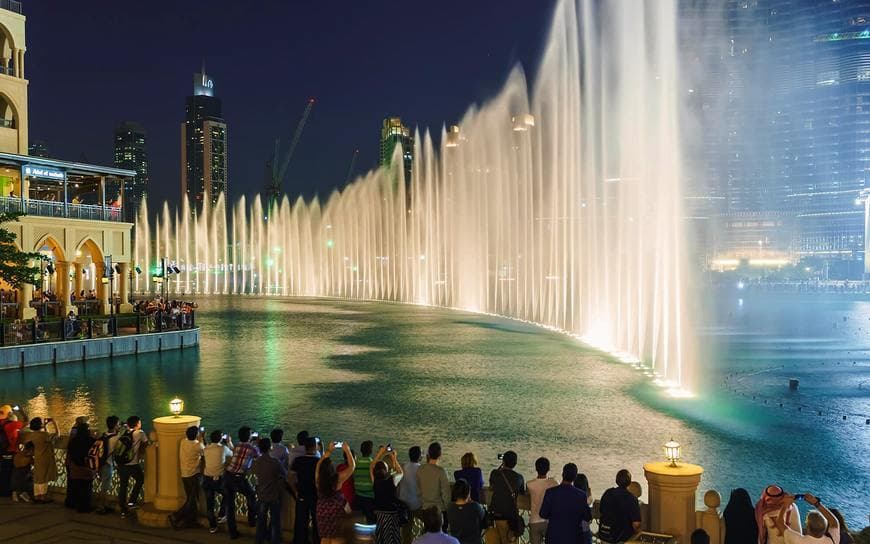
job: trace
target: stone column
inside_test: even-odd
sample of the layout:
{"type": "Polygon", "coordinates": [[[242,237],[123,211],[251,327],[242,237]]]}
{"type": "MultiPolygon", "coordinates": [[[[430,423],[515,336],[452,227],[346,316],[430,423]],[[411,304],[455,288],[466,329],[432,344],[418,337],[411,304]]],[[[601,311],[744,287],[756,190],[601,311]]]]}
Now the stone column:
{"type": "Polygon", "coordinates": [[[103,263],[99,262],[95,263],[96,275],[95,281],[97,290],[97,297],[100,302],[101,314],[109,314],[110,310],[109,293],[110,287],[108,283],[103,283],[105,267],[103,263]]]}
{"type": "Polygon", "coordinates": [[[157,488],[153,503],[154,508],[167,514],[173,512],[182,506],[186,499],[180,474],[179,451],[180,442],[184,439],[187,428],[200,425],[201,418],[197,416],[183,415],[178,417],[172,416],[157,417],[153,421],[159,445],[157,452],[157,488]]]}
{"type": "Polygon", "coordinates": [[[76,296],[80,296],[79,295],[83,289],[83,272],[84,268],[82,264],[75,261],[73,264],[75,276],[74,281],[74,288],[76,296]]]}
{"type": "Polygon", "coordinates": [[[25,53],[24,49],[20,49],[19,52],[19,77],[23,79],[25,78],[24,71],[24,59],[25,53]]]}
{"type": "Polygon", "coordinates": [[[19,54],[19,49],[12,49],[12,57],[11,57],[13,65],[13,74],[9,74],[15,77],[20,77],[19,54]]]}
{"type": "Polygon", "coordinates": [[[696,512],[696,526],[705,530],[710,537],[710,542],[715,543],[723,542],[724,536],[724,522],[718,508],[721,504],[721,496],[716,490],[708,490],[704,496],[704,502],[708,510],[696,512]]]}
{"type": "Polygon", "coordinates": [[[120,272],[118,274],[120,305],[120,313],[129,313],[133,311],[133,306],[129,302],[129,279],[130,268],[129,263],[123,262],[125,263],[119,263],[120,272]]]}
{"type": "Polygon", "coordinates": [[[697,465],[680,463],[675,468],[664,462],[645,463],[644,472],[648,483],[650,520],[650,530],[655,533],[671,534],[680,542],[687,542],[692,532],[696,527],[696,515],[695,502],[696,492],[704,469],[697,465]]]}
{"type": "Polygon", "coordinates": [[[33,296],[33,284],[25,283],[17,290],[18,310],[18,319],[31,319],[36,316],[36,310],[30,306],[30,302],[33,296]]]}
{"type": "Polygon", "coordinates": [[[65,261],[56,261],[56,293],[60,308],[61,317],[65,317],[74,306],[70,303],[70,280],[69,276],[70,270],[70,263],[65,261]]]}

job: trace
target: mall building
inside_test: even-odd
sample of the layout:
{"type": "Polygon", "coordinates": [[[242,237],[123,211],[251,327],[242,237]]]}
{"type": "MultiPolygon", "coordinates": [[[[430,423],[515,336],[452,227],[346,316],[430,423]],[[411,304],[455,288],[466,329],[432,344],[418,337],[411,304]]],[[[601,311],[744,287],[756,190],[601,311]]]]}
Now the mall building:
{"type": "Polygon", "coordinates": [[[44,259],[33,262],[42,272],[33,285],[27,283],[15,291],[0,280],[0,311],[4,319],[29,318],[39,314],[67,315],[69,311],[96,314],[109,314],[112,299],[121,311],[129,311],[128,295],[135,268],[132,264],[131,224],[124,221],[125,186],[134,178],[136,171],[28,156],[28,81],[25,75],[25,19],[18,1],[0,0],[0,212],[14,212],[23,214],[17,222],[8,222],[2,226],[14,233],[21,251],[42,253],[44,259]]]}

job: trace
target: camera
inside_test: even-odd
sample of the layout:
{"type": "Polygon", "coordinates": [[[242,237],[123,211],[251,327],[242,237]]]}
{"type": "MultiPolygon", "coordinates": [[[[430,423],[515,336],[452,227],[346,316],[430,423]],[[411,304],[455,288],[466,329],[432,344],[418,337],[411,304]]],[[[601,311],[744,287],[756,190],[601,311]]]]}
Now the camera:
{"type": "Polygon", "coordinates": [[[199,429],[200,432],[204,432],[205,431],[205,427],[204,426],[200,426],[199,429]]]}
{"type": "Polygon", "coordinates": [[[13,411],[20,411],[20,406],[16,404],[12,407],[13,411]]]}
{"type": "Polygon", "coordinates": [[[251,438],[257,438],[259,437],[259,433],[256,431],[254,431],[250,433],[251,438]]]}
{"type": "Polygon", "coordinates": [[[504,454],[502,453],[498,453],[497,455],[497,459],[500,461],[503,460],[504,454]]]}
{"type": "Polygon", "coordinates": [[[342,448],[343,446],[343,442],[341,441],[336,441],[338,442],[334,442],[334,447],[337,448],[342,448]]]}
{"type": "Polygon", "coordinates": [[[221,437],[221,440],[225,442],[228,438],[228,435],[225,433],[223,433],[221,437]]]}
{"type": "Polygon", "coordinates": [[[805,495],[803,494],[798,494],[794,495],[794,497],[795,500],[803,500],[805,499],[805,495]]]}
{"type": "Polygon", "coordinates": [[[388,443],[386,447],[386,451],[388,452],[392,452],[393,451],[393,447],[392,447],[391,443],[388,443]]]}

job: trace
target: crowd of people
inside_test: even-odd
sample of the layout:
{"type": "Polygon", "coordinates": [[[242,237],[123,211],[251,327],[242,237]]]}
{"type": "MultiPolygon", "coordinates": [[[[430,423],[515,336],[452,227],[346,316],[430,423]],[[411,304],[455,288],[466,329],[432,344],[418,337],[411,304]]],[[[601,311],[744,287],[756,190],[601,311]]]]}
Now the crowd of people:
{"type": "Polygon", "coordinates": [[[153,314],[160,312],[166,315],[176,316],[182,314],[190,314],[197,306],[195,302],[184,301],[180,300],[166,300],[160,297],[149,299],[143,299],[135,301],[133,305],[135,313],[153,314]]]}
{"type": "MultiPolygon", "coordinates": [[[[366,522],[356,528],[370,528],[374,544],[408,544],[412,541],[411,520],[419,518],[425,531],[413,544],[484,544],[512,544],[527,531],[530,544],[592,544],[593,496],[589,481],[573,462],[563,465],[558,479],[551,476],[551,462],[544,456],[534,461],[535,476],[527,481],[518,469],[518,453],[509,450],[500,455],[500,465],[489,473],[487,482],[473,452],[465,453],[451,481],[441,462],[443,449],[437,441],[428,445],[424,459],[421,446],[410,446],[403,464],[391,443],[376,448],[371,440],[360,443],[358,455],[347,441],[325,442],[303,430],[296,435],[296,445],[285,443],[283,429],[275,428],[265,437],[245,425],[232,434],[191,425],[179,447],[180,473],[187,501],[169,517],[173,528],[199,527],[199,496],[204,494],[207,523],[212,534],[224,523],[231,539],[239,537],[235,505],[239,494],[247,506],[247,523],[256,529],[256,542],[281,543],[283,504],[292,496],[295,504],[294,544],[340,544],[352,538],[355,518],[366,522]],[[519,498],[528,499],[528,520],[521,513],[519,498]]],[[[107,417],[105,430],[97,433],[83,416],[77,419],[66,446],[67,493],[65,505],[80,512],[114,513],[108,500],[113,474],[119,472],[118,511],[125,517],[139,504],[144,480],[144,453],[150,444],[135,414],[122,423],[116,415],[107,417]]],[[[811,493],[791,495],[777,485],[770,485],[754,505],[746,489],[734,489],[724,513],[726,544],[852,543],[842,516],[811,493]],[[800,501],[812,507],[802,527],[798,505],[800,501]]],[[[11,492],[14,501],[49,503],[48,484],[57,478],[54,449],[60,445],[57,425],[51,418],[27,418],[19,408],[0,406],[0,448],[4,452],[0,475],[0,493],[11,492]]],[[[627,469],[616,472],[615,486],[604,491],[598,505],[597,539],[609,543],[623,543],[641,532],[640,490],[627,469]]],[[[690,544],[708,544],[711,538],[700,528],[691,535],[690,544]]]]}

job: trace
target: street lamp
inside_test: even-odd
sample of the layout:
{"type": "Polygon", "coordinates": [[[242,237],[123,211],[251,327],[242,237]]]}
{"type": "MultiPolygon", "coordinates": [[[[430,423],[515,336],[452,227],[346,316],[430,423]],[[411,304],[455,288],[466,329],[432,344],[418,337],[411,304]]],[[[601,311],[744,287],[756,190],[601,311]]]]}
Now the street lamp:
{"type": "Polygon", "coordinates": [[[678,461],[681,457],[681,445],[672,439],[663,445],[664,449],[665,457],[671,462],[670,467],[677,467],[676,461],[678,461]]]}
{"type": "Polygon", "coordinates": [[[170,404],[170,410],[174,415],[175,417],[179,417],[184,407],[184,403],[182,399],[176,397],[170,401],[169,406],[170,404]]]}

